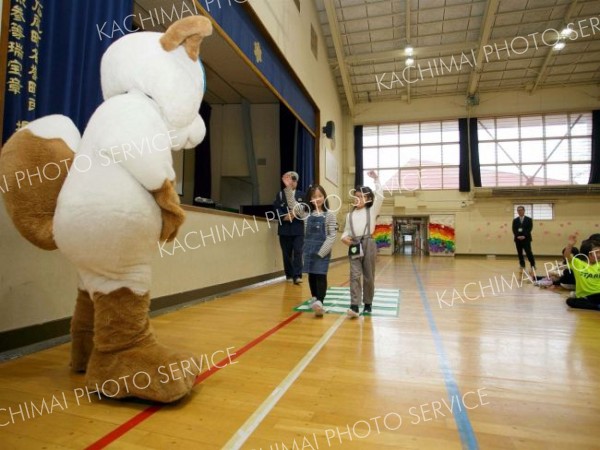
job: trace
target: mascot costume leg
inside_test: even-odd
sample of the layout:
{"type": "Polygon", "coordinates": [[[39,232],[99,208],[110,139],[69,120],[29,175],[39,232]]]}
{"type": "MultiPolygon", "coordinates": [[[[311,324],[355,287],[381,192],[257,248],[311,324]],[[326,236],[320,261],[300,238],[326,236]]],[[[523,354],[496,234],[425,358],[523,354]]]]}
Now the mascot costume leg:
{"type": "Polygon", "coordinates": [[[208,18],[196,16],[177,20],[165,33],[141,32],[124,36],[109,47],[101,60],[101,78],[104,101],[93,114],[82,137],[70,118],[58,115],[37,119],[13,135],[7,142],[0,156],[0,172],[9,182],[4,197],[6,208],[19,232],[32,243],[46,250],[58,249],[76,266],[79,277],[78,293],[71,325],[73,371],[86,371],[86,386],[113,398],[134,397],[162,402],[176,401],[190,392],[199,370],[197,360],[193,355],[164,347],[157,342],[149,322],[151,260],[158,250],[157,241],[174,240],[184,217],[174,185],[175,176],[171,151],[196,147],[205,137],[205,125],[198,113],[205,88],[204,72],[199,59],[200,43],[213,32],[208,18]],[[18,171],[49,169],[64,167],[57,176],[32,185],[21,185],[14,174],[18,171]],[[172,368],[185,376],[169,377],[169,364],[172,368]],[[141,373],[136,382],[131,379],[141,373]]]}

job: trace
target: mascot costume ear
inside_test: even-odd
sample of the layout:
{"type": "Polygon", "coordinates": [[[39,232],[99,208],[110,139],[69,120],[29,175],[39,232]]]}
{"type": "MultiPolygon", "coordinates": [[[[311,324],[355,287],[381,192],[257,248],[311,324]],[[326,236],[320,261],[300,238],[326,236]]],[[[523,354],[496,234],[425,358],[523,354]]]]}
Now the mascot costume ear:
{"type": "Polygon", "coordinates": [[[173,402],[189,393],[199,371],[198,359],[191,354],[172,350],[158,343],[150,326],[148,314],[150,302],[151,262],[161,241],[174,239],[184,217],[174,185],[175,179],[171,150],[196,147],[203,139],[207,128],[198,113],[205,87],[203,68],[198,59],[201,41],[212,33],[211,21],[201,16],[192,16],[173,23],[165,33],[141,32],[124,36],[107,49],[101,62],[101,78],[104,101],[94,112],[82,137],[69,117],[47,116],[34,121],[10,137],[0,155],[0,174],[8,181],[4,199],[6,208],[18,231],[34,245],[47,250],[59,249],[77,268],[79,283],[75,309],[71,324],[72,346],[71,369],[86,373],[86,386],[112,398],[135,397],[162,402],[173,402]],[[176,364],[184,377],[169,378],[165,367],[176,364]],[[145,373],[145,382],[126,383],[137,373],[145,373]],[[43,174],[26,182],[19,174],[37,172],[43,174]]]}

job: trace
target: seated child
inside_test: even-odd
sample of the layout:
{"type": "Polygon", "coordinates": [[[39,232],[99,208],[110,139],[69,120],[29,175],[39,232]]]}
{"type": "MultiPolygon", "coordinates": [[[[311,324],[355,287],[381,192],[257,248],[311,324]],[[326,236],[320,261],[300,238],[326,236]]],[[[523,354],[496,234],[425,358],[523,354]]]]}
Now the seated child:
{"type": "MultiPolygon", "coordinates": [[[[560,286],[571,291],[575,290],[575,281],[574,276],[567,260],[563,259],[561,263],[557,262],[549,267],[545,263],[546,276],[535,276],[534,286],[547,287],[560,286]]],[[[579,250],[576,246],[571,249],[571,254],[574,256],[578,255],[579,250]]],[[[562,256],[565,250],[564,247],[561,253],[562,256]]]]}
{"type": "MultiPolygon", "coordinates": [[[[576,290],[576,282],[575,277],[567,259],[563,259],[562,273],[560,273],[558,278],[555,282],[555,284],[559,285],[563,288],[572,291],[576,290]]],[[[576,247],[571,248],[571,254],[574,258],[580,253],[579,249],[576,247]]],[[[564,254],[565,250],[564,248],[562,252],[564,254]]]]}
{"type": "Polygon", "coordinates": [[[576,283],[576,298],[567,298],[566,302],[569,307],[576,308],[598,310],[600,309],[600,239],[589,239],[582,242],[581,249],[581,255],[587,257],[587,261],[574,257],[571,251],[576,242],[576,237],[574,234],[569,236],[567,246],[564,251],[563,255],[568,262],[572,270],[576,283]]]}

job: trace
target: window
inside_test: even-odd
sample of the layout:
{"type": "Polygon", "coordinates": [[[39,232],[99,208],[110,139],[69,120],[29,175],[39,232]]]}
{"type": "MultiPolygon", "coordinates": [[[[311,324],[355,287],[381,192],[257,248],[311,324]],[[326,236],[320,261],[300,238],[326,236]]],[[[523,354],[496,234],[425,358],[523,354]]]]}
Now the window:
{"type": "Polygon", "coordinates": [[[372,180],[366,175],[369,170],[378,170],[385,191],[427,189],[458,189],[459,157],[459,139],[458,120],[445,121],[395,124],[396,125],[367,126],[363,127],[363,163],[365,184],[369,185],[372,180]]]}
{"type": "Polygon", "coordinates": [[[513,204],[513,217],[518,216],[517,209],[519,206],[523,206],[525,209],[525,215],[530,217],[535,220],[553,220],[553,204],[549,203],[543,203],[525,204],[519,203],[521,204],[513,204]]]}
{"type": "Polygon", "coordinates": [[[574,113],[483,119],[478,120],[479,159],[480,159],[482,187],[510,186],[533,186],[587,184],[590,175],[592,119],[591,113],[574,113]]]}

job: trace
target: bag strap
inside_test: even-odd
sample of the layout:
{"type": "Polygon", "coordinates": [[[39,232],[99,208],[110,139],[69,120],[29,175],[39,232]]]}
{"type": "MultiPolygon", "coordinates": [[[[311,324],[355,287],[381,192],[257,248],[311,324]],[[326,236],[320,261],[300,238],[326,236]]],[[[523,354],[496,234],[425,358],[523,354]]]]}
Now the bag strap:
{"type": "MultiPolygon", "coordinates": [[[[367,218],[367,222],[362,236],[364,236],[367,234],[367,230],[371,231],[370,230],[370,213],[369,209],[366,209],[367,218]]],[[[355,238],[357,237],[355,232],[354,231],[352,216],[354,211],[353,211],[349,213],[349,221],[352,234],[352,237],[355,238]]]]}

